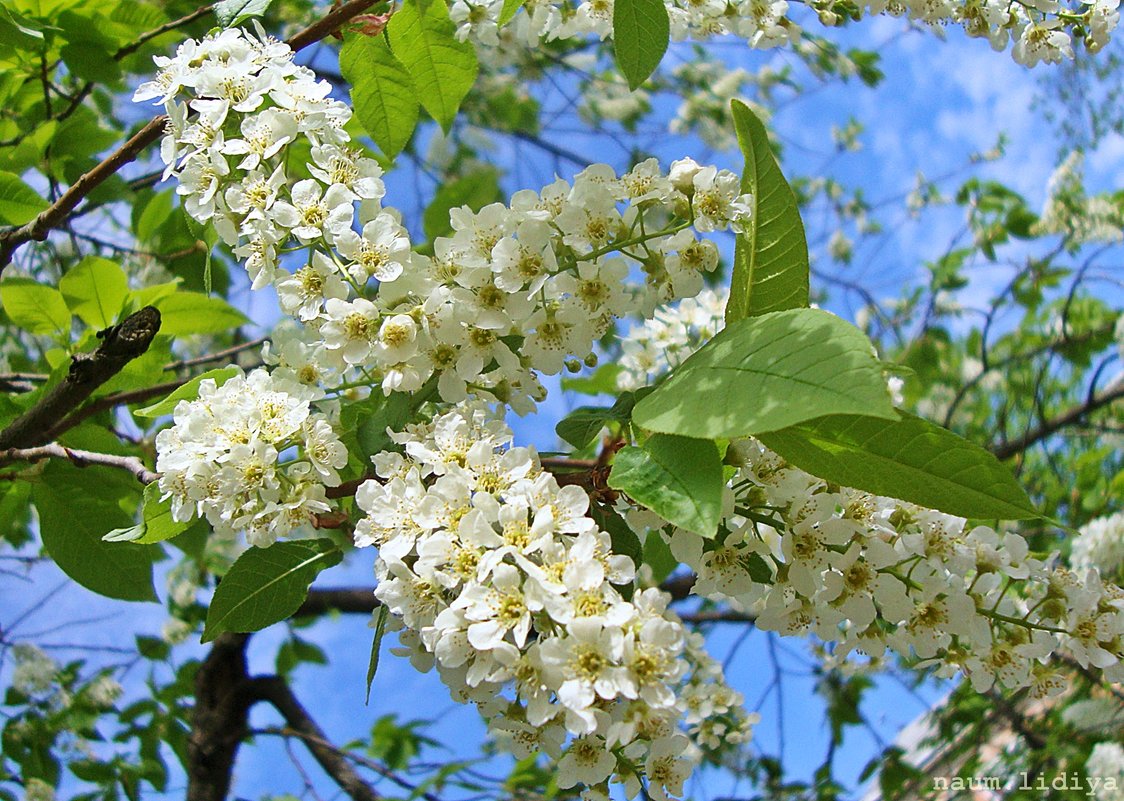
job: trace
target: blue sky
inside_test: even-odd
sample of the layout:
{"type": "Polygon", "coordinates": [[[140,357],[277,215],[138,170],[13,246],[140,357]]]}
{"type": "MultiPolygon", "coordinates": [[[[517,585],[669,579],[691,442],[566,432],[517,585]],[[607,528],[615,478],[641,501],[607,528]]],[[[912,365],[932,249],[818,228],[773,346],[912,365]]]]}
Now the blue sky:
{"type": "MultiPolygon", "coordinates": [[[[952,30],[946,43],[921,32],[904,32],[900,20],[876,19],[838,32],[838,41],[867,48],[882,42],[884,82],[873,91],[856,82],[831,84],[780,108],[773,122],[785,146],[785,168],[788,173],[831,174],[847,184],[862,187],[871,201],[907,193],[918,170],[931,178],[962,167],[974,152],[991,149],[1002,130],[1011,138],[1004,160],[977,168],[982,174],[1004,182],[1025,195],[1038,210],[1058,152],[1051,130],[1034,106],[1038,80],[1052,68],[1025,69],[981,41],[968,41],[952,30]],[[859,153],[835,154],[829,134],[832,125],[843,126],[852,115],[866,124],[859,153]]],[[[436,676],[417,674],[407,663],[384,652],[369,706],[362,705],[370,635],[362,618],[351,616],[325,621],[302,633],[330,654],[330,666],[305,666],[297,672],[294,690],[336,743],[366,736],[374,720],[385,714],[435,720],[431,735],[464,756],[478,753],[484,731],[473,710],[452,704],[436,676]]],[[[130,647],[133,633],[157,634],[165,616],[158,605],[128,605],[101,599],[70,583],[50,564],[35,566],[24,578],[8,574],[0,584],[0,624],[9,640],[28,639],[49,645],[55,659],[66,660],[83,654],[80,647],[130,647]],[[51,599],[12,630],[13,622],[49,594],[51,599]]],[[[879,296],[894,297],[903,283],[921,276],[920,263],[941,254],[962,227],[961,211],[928,215],[922,223],[910,222],[900,210],[888,216],[898,221],[878,249],[860,253],[850,271],[879,296]]],[[[787,763],[797,778],[808,778],[826,750],[827,737],[807,674],[805,644],[789,640],[780,650],[780,661],[789,671],[782,700],[787,763]]],[[[757,631],[739,644],[737,629],[715,629],[709,642],[720,659],[732,653],[729,680],[754,707],[773,678],[766,637],[757,631]]],[[[264,738],[259,745],[244,750],[236,768],[235,794],[253,799],[266,792],[301,788],[299,777],[278,741],[264,738]]],[[[869,696],[866,711],[879,737],[890,742],[899,729],[923,711],[923,702],[888,677],[869,696]]],[[[582,402],[553,391],[540,416],[514,422],[519,442],[554,450],[553,424],[571,406],[582,402]]],[[[852,729],[835,762],[844,781],[852,782],[875,751],[875,735],[852,729]]],[[[1124,164],[1124,140],[1112,136],[1087,161],[1092,188],[1106,188],[1124,164]]],[[[320,577],[324,586],[371,584],[372,552],[365,551],[320,577]]],[[[627,154],[608,139],[567,134],[566,147],[622,167],[627,154]]],[[[501,139],[497,156],[523,159],[520,174],[548,183],[553,165],[526,148],[501,139]]],[[[753,52],[725,42],[720,51],[729,64],[754,69],[766,63],[796,63],[791,55],[753,52]]],[[[776,694],[761,704],[757,743],[766,753],[776,750],[780,736],[776,694]]],[[[272,673],[272,655],[285,630],[277,626],[252,638],[251,670],[272,673]]],[[[645,144],[665,161],[688,154],[703,159],[701,142],[654,135],[645,144]]],[[[694,798],[749,794],[747,786],[732,787],[727,776],[704,774],[690,786],[694,798]]],[[[974,272],[969,293],[988,288],[1003,278],[996,269],[974,272]]],[[[256,320],[269,322],[271,299],[262,294],[246,300],[256,320]]],[[[406,178],[391,182],[387,202],[412,190],[406,178]]],[[[93,652],[91,663],[128,661],[121,653],[93,652]]],[[[712,154],[719,165],[740,170],[740,155],[712,154]]],[[[141,670],[131,671],[128,691],[143,692],[141,670]]],[[[275,722],[263,708],[254,712],[255,725],[275,722]]],[[[205,653],[199,646],[183,646],[179,657],[205,653]]],[[[301,751],[301,763],[318,776],[314,762],[301,751]]],[[[942,690],[934,686],[921,694],[931,702],[942,690]]],[[[10,664],[0,666],[0,685],[10,676],[10,664]]]]}

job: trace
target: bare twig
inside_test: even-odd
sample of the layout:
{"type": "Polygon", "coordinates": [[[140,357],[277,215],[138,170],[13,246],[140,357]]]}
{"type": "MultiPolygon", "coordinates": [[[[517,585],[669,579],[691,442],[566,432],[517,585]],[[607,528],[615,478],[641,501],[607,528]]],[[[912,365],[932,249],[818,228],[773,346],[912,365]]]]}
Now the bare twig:
{"type": "Polygon", "coordinates": [[[251,692],[255,699],[269,702],[280,712],[288,727],[295,731],[323,769],[353,801],[378,801],[379,796],[372,787],[357,774],[345,756],[328,741],[324,733],[295,696],[284,679],[278,676],[267,676],[251,679],[251,692]]]}
{"type": "Polygon", "coordinates": [[[194,366],[225,360],[244,351],[259,347],[269,339],[268,337],[261,337],[209,354],[189,359],[172,362],[164,366],[164,371],[174,371],[194,366]]]}
{"type": "Polygon", "coordinates": [[[129,362],[145,352],[158,331],[160,324],[160,313],[155,307],[147,306],[127,317],[119,324],[100,332],[101,343],[93,353],[74,356],[67,377],[52,389],[34,406],[0,432],[0,450],[44,444],[51,439],[50,433],[55,424],[88,398],[93,391],[118,373],[129,362]]]}
{"type": "Polygon", "coordinates": [[[1091,413],[1124,397],[1124,381],[1120,381],[1102,392],[1089,397],[1086,401],[1042,422],[1039,426],[1012,440],[997,443],[991,447],[992,453],[1001,460],[1009,459],[1025,451],[1032,446],[1065,428],[1078,422],[1091,413]]]}
{"type": "Polygon", "coordinates": [[[130,471],[142,484],[149,484],[159,479],[159,474],[149,470],[141,460],[136,457],[99,453],[85,450],[68,448],[56,443],[30,448],[11,448],[0,452],[0,465],[15,462],[33,462],[48,459],[62,459],[67,460],[78,466],[83,467],[92,465],[109,467],[130,471]]]}

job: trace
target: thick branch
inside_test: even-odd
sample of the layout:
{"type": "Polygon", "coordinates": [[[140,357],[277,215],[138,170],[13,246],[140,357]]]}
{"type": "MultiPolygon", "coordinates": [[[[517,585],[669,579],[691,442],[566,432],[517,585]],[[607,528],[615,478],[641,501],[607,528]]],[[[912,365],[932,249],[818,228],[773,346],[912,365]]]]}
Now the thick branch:
{"type": "Polygon", "coordinates": [[[328,741],[324,733],[294,695],[285,680],[278,676],[256,677],[252,682],[252,689],[255,699],[269,702],[281,713],[288,727],[298,735],[323,769],[353,801],[378,801],[379,795],[355,771],[345,756],[328,741]]]}
{"type": "Polygon", "coordinates": [[[142,484],[148,484],[158,480],[159,474],[149,470],[141,460],[136,457],[107,454],[68,448],[57,443],[52,443],[47,445],[23,449],[15,448],[0,451],[0,464],[25,461],[33,462],[51,458],[68,460],[80,467],[95,465],[127,470],[133,474],[142,484]]]}
{"type": "Polygon", "coordinates": [[[93,391],[117,374],[128,362],[144,353],[159,330],[160,314],[156,308],[148,306],[129,316],[122,322],[99,333],[102,341],[94,353],[74,355],[67,377],[52,389],[33,407],[19,417],[0,433],[0,450],[40,445],[49,441],[51,428],[91,395],[93,391]]]}
{"type": "MultiPolygon", "coordinates": [[[[62,196],[33,220],[22,226],[10,227],[0,232],[0,272],[9,264],[15,251],[28,241],[44,241],[51,230],[60,227],[69,215],[90,192],[127,164],[135,160],[140,153],[159,138],[167,120],[166,115],[160,115],[151,121],[119,148],[72,184],[62,196]]],[[[322,18],[288,40],[288,45],[297,52],[331,34],[347,21],[374,4],[375,0],[350,0],[335,8],[322,18]]]]}
{"type": "Polygon", "coordinates": [[[186,801],[224,801],[228,796],[235,757],[240,744],[248,732],[248,711],[255,697],[248,691],[250,681],[247,671],[245,650],[248,634],[223,633],[215,642],[210,653],[199,668],[195,681],[195,703],[187,746],[188,760],[187,768],[188,782],[186,801]]]}
{"type": "Polygon", "coordinates": [[[1042,422],[1039,426],[1027,432],[1017,439],[996,444],[991,449],[992,453],[1001,460],[1009,459],[1025,451],[1032,446],[1065,428],[1079,422],[1089,414],[1124,397],[1124,381],[1121,381],[1103,392],[1092,396],[1084,402],[1042,422]]]}

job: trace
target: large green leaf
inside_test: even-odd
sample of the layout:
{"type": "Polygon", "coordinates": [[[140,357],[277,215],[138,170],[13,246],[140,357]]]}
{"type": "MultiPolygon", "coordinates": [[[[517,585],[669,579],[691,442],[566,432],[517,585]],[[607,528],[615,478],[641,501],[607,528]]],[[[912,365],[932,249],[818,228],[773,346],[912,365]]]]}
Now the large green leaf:
{"type": "Polygon", "coordinates": [[[628,391],[621,394],[612,407],[596,406],[584,406],[576,408],[556,425],[556,433],[563,440],[578,450],[585,448],[593,442],[599,432],[610,422],[621,424],[627,423],[639,394],[628,391]]]}
{"type": "Polygon", "coordinates": [[[37,282],[29,278],[9,277],[0,283],[0,300],[7,315],[15,325],[33,334],[64,334],[69,333],[71,322],[71,314],[63,296],[58,289],[37,282]]]}
{"type": "Polygon", "coordinates": [[[326,539],[281,542],[266,548],[250,548],[236,560],[217,587],[208,612],[202,642],[211,641],[224,631],[241,632],[257,631],[291,616],[306,598],[309,585],[321,571],[338,563],[343,556],[334,543],[326,539]]]}
{"type": "Polygon", "coordinates": [[[0,223],[14,225],[23,225],[31,221],[41,212],[47,208],[48,202],[13,173],[0,171],[0,223]]]}
{"type": "Polygon", "coordinates": [[[114,262],[97,256],[87,256],[61,278],[59,288],[70,310],[88,325],[96,329],[103,329],[113,324],[121,311],[129,292],[126,275],[122,268],[114,262]]]}
{"type": "Polygon", "coordinates": [[[262,16],[268,9],[273,0],[221,0],[214,5],[215,14],[220,26],[225,28],[238,25],[250,18],[262,16]]]}
{"type": "Polygon", "coordinates": [[[126,542],[104,542],[101,537],[113,529],[132,525],[131,516],[121,508],[115,490],[120,486],[105,478],[106,470],[93,468],[83,471],[68,465],[51,463],[43,473],[43,480],[34,486],[32,495],[38,515],[40,535],[45,549],[63,572],[87,589],[110,598],[133,601],[156,601],[152,578],[152,563],[158,552],[154,547],[126,542]]]}
{"type": "Polygon", "coordinates": [[[213,379],[219,387],[228,379],[243,372],[237,367],[231,366],[210,370],[197,376],[174,390],[165,398],[151,405],[135,411],[134,414],[139,417],[153,418],[172,413],[180,400],[193,400],[198,396],[200,383],[206,379],[213,379]]]}
{"type": "Polygon", "coordinates": [[[180,336],[194,334],[217,333],[236,328],[248,322],[248,318],[241,312],[222,299],[197,292],[180,290],[170,295],[157,300],[154,304],[161,313],[161,334],[172,336],[180,336]]]}
{"type": "Polygon", "coordinates": [[[731,105],[738,139],[745,161],[741,190],[752,195],[753,214],[745,233],[737,235],[730,296],[726,311],[726,323],[754,315],[809,306],[809,261],[806,237],[794,193],[784,177],[770,147],[766,129],[745,104],[733,99],[731,105]]]}
{"type": "Polygon", "coordinates": [[[793,464],[817,476],[836,483],[903,500],[964,517],[1018,519],[1040,516],[1010,471],[987,450],[943,428],[915,416],[900,413],[897,420],[854,415],[832,415],[759,436],[762,442],[793,464]]]}
{"type": "Polygon", "coordinates": [[[868,339],[855,327],[827,312],[811,308],[769,313],[734,322],[672,372],[666,380],[633,408],[633,423],[650,430],[704,439],[732,438],[773,431],[828,414],[863,414],[896,420],[879,362],[868,339]]]}
{"type": "Polygon", "coordinates": [[[635,90],[655,71],[668,47],[670,32],[669,16],[663,0],[616,0],[614,4],[613,23],[614,55],[619,69],[626,79],[631,90],[635,90]]]}
{"type": "Polygon", "coordinates": [[[470,43],[456,39],[456,27],[449,17],[446,2],[421,3],[417,0],[408,0],[392,15],[387,27],[387,33],[394,55],[407,68],[420,103],[447,134],[462,101],[474,83],[478,68],[475,47],[470,43]]]}
{"type": "Polygon", "coordinates": [[[341,50],[340,61],[341,74],[352,85],[351,96],[356,116],[370,136],[387,157],[394,158],[410,140],[419,118],[419,101],[410,75],[405,66],[392,54],[383,36],[348,35],[341,50]]]}
{"type": "Polygon", "coordinates": [[[714,441],[662,434],[656,434],[649,438],[642,447],[626,447],[617,453],[608,481],[610,487],[624,493],[675,525],[707,537],[714,537],[720,520],[724,481],[720,455],[714,441]]]}

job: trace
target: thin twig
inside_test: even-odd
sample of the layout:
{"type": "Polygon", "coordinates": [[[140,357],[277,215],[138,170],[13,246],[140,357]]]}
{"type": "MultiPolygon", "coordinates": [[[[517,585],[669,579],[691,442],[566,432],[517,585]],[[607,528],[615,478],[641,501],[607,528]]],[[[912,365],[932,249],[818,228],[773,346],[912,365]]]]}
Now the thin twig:
{"type": "Polygon", "coordinates": [[[1086,401],[1042,422],[1039,426],[1010,441],[1004,441],[992,446],[990,450],[1000,460],[1009,459],[1025,451],[1033,445],[1047,438],[1068,426],[1075,424],[1089,414],[1124,397],[1124,381],[1120,381],[1103,392],[1086,399],[1086,401]]]}
{"type": "Polygon", "coordinates": [[[13,448],[0,451],[0,465],[15,462],[34,462],[46,459],[62,459],[67,460],[81,467],[92,465],[128,470],[143,484],[149,484],[159,479],[159,474],[149,470],[138,457],[107,454],[78,449],[67,448],[57,443],[30,448],[13,448]]]}

